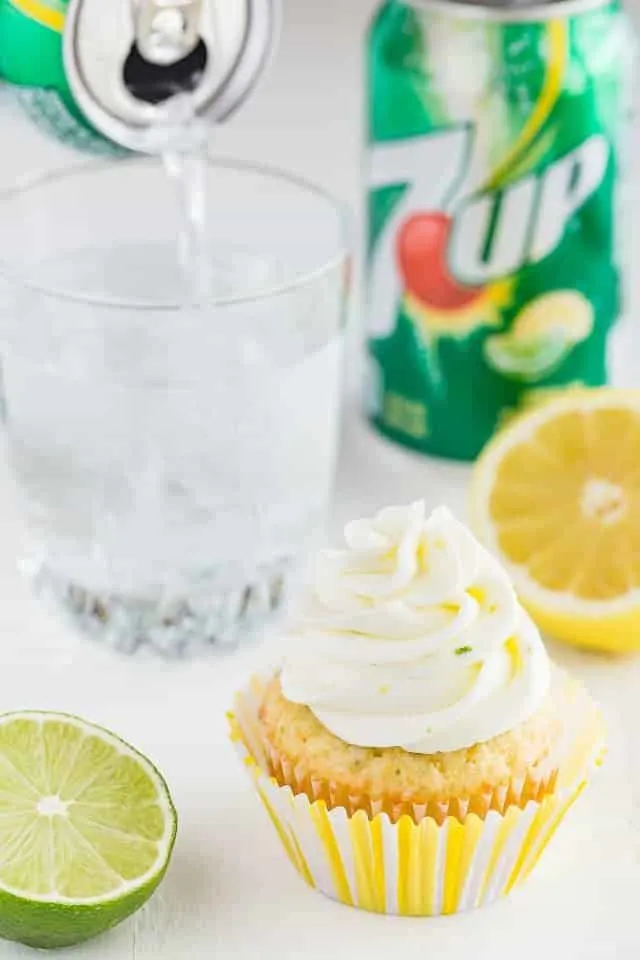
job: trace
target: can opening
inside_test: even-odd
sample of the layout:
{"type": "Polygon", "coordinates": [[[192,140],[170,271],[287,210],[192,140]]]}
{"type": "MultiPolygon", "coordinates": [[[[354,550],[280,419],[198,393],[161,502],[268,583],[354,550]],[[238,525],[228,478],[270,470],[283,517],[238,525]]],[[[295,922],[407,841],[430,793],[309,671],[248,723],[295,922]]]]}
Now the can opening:
{"type": "Polygon", "coordinates": [[[208,53],[204,40],[200,39],[196,46],[187,56],[176,62],[169,64],[153,63],[143,57],[136,42],[132,46],[123,66],[123,79],[125,87],[135,99],[154,104],[160,104],[176,94],[193,92],[198,86],[207,67],[208,53]]]}

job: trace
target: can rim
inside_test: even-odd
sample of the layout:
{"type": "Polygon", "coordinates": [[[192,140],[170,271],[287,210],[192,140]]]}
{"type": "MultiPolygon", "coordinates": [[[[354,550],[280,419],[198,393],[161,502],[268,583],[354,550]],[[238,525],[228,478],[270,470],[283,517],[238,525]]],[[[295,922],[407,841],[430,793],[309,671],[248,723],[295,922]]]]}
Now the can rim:
{"type": "Polygon", "coordinates": [[[412,6],[470,20],[487,20],[501,22],[515,22],[544,21],[554,19],[561,19],[612,5],[612,0],[551,0],[541,3],[537,0],[529,6],[515,7],[480,4],[473,0],[408,0],[412,6]]]}

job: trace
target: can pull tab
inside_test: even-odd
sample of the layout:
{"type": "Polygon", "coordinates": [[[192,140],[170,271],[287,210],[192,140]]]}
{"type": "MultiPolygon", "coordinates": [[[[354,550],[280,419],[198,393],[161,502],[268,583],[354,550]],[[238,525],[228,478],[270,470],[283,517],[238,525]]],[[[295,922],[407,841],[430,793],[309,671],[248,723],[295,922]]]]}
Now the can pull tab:
{"type": "Polygon", "coordinates": [[[201,38],[202,0],[132,0],[134,24],[135,42],[142,57],[148,62],[159,66],[172,64],[187,57],[194,50],[201,38]]]}
{"type": "Polygon", "coordinates": [[[188,93],[193,91],[201,81],[207,66],[209,51],[202,38],[202,14],[203,0],[131,0],[132,4],[134,36],[131,48],[123,66],[123,78],[125,86],[132,96],[144,102],[159,104],[179,93],[188,93]]]}

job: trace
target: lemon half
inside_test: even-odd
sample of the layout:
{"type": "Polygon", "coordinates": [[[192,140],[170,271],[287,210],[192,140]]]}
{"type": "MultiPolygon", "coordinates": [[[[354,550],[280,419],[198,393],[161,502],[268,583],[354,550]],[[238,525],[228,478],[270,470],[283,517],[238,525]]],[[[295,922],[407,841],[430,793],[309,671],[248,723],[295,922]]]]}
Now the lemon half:
{"type": "Polygon", "coordinates": [[[640,390],[626,391],[604,388],[569,392],[527,412],[514,420],[489,444],[476,466],[472,483],[472,515],[478,537],[506,564],[522,601],[543,630],[553,637],[578,645],[613,651],[640,650],[640,390]]]}

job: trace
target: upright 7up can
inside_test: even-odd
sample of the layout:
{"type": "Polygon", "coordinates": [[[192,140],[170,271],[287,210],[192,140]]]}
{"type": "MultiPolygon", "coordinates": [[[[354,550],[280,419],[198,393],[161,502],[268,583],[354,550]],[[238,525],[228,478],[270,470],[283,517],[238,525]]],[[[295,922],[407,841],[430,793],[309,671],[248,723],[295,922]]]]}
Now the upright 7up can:
{"type": "Polygon", "coordinates": [[[473,460],[502,421],[520,408],[558,389],[573,385],[601,385],[607,381],[607,341],[621,310],[621,237],[623,149],[630,121],[634,48],[631,26],[618,1],[561,0],[540,6],[497,6],[441,0],[388,1],[378,12],[369,35],[368,62],[369,143],[368,156],[368,402],[371,419],[387,436],[422,452],[473,460]]]}

